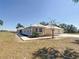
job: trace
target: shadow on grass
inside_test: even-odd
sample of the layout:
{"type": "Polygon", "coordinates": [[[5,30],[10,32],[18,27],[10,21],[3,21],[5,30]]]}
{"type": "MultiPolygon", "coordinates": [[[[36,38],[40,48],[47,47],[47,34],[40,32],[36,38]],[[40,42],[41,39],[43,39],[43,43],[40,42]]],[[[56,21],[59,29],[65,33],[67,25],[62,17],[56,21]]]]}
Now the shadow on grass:
{"type": "Polygon", "coordinates": [[[79,44],[79,40],[75,40],[74,42],[71,43],[78,44],[79,44]]]}

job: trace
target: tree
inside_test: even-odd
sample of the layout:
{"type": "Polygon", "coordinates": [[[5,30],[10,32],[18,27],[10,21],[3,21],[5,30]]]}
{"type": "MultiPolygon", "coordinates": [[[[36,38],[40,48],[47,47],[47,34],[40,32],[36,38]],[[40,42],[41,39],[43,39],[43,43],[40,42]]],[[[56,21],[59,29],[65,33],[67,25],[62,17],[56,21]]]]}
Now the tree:
{"type": "Polygon", "coordinates": [[[49,22],[45,22],[43,21],[39,23],[43,25],[47,26],[45,25],[50,25],[51,26],[52,34],[52,38],[54,38],[54,30],[53,26],[58,26],[58,24],[54,21],[56,20],[53,20],[49,22]]]}
{"type": "Polygon", "coordinates": [[[16,27],[16,29],[19,28],[24,28],[24,26],[22,24],[18,23],[16,27]]]}
{"type": "Polygon", "coordinates": [[[53,20],[48,23],[50,24],[52,31],[52,38],[54,38],[54,27],[56,23],[55,20],[53,20]]]}
{"type": "Polygon", "coordinates": [[[73,2],[78,3],[79,1],[79,0],[72,0],[73,2]]]}
{"type": "Polygon", "coordinates": [[[78,31],[77,29],[74,25],[70,24],[72,25],[63,24],[59,24],[59,27],[63,28],[65,33],[77,33],[78,31]]]}
{"type": "Polygon", "coordinates": [[[3,21],[1,19],[0,21],[0,25],[2,26],[3,25],[3,21]]]}
{"type": "Polygon", "coordinates": [[[63,24],[59,24],[58,27],[63,28],[65,33],[66,31],[67,33],[67,24],[61,23],[63,24]]]}
{"type": "Polygon", "coordinates": [[[77,31],[79,34],[79,29],[77,31]]]}
{"type": "Polygon", "coordinates": [[[67,30],[68,33],[77,33],[77,28],[73,25],[68,25],[67,30]]]}
{"type": "Polygon", "coordinates": [[[41,23],[40,21],[40,24],[45,25],[45,26],[49,24],[50,23],[46,22],[42,21],[41,23]]]}
{"type": "Polygon", "coordinates": [[[63,28],[65,33],[79,33],[79,29],[78,31],[77,27],[75,27],[75,26],[71,24],[69,25],[64,23],[58,24],[54,21],[56,20],[52,20],[52,21],[45,23],[47,22],[40,22],[40,24],[45,25],[50,25],[52,30],[52,34],[52,38],[54,38],[54,29],[53,26],[57,26],[58,27],[63,28]],[[53,29],[52,29],[52,28],[53,28],[53,29]]]}
{"type": "Polygon", "coordinates": [[[1,19],[0,21],[0,26],[4,25],[3,24],[3,21],[1,19]]]}

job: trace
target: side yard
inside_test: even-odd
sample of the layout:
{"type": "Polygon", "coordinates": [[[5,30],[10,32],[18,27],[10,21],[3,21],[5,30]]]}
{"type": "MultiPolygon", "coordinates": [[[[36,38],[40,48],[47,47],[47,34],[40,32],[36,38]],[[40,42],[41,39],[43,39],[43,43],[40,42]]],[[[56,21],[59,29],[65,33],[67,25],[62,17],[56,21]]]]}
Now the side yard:
{"type": "Polygon", "coordinates": [[[12,59],[10,58],[19,59],[24,59],[24,58],[28,59],[32,59],[32,53],[38,49],[40,48],[47,47],[52,47],[56,48],[60,51],[62,52],[62,49],[63,51],[66,47],[74,49],[77,51],[79,51],[79,44],[74,40],[79,40],[79,38],[71,38],[73,37],[69,38],[64,38],[60,40],[49,39],[43,40],[45,39],[41,40],[37,40],[23,41],[16,37],[15,33],[5,32],[0,32],[0,59],[12,59]]]}

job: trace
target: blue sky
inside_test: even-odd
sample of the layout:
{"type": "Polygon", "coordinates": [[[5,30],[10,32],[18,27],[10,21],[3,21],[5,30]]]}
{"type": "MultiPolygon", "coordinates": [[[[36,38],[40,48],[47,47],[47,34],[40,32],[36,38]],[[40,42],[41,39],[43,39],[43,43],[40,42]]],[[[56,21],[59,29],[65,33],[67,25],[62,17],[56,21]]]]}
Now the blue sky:
{"type": "Polygon", "coordinates": [[[9,30],[14,29],[16,28],[16,24],[19,23],[20,23],[26,26],[32,24],[38,23],[42,21],[46,21],[47,22],[51,20],[49,19],[56,19],[56,22],[61,23],[73,24],[74,25],[78,27],[79,29],[78,25],[79,27],[79,3],[75,4],[76,3],[72,2],[72,0],[0,0],[0,20],[1,18],[4,22],[4,24],[3,28],[6,29],[11,29],[9,30]]]}

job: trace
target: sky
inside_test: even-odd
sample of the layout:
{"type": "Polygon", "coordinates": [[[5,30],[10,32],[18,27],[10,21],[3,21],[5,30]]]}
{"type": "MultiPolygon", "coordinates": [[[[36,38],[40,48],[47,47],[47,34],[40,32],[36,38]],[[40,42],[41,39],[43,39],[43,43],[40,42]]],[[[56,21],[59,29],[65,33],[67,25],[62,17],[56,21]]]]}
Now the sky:
{"type": "Polygon", "coordinates": [[[72,24],[79,28],[79,3],[75,3],[71,0],[0,0],[0,19],[4,21],[3,29],[7,29],[12,30],[16,28],[17,23],[20,23],[24,25],[25,26],[27,26],[31,24],[35,24],[40,22],[43,21],[48,22],[52,20],[52,19],[56,19],[54,20],[58,23],[61,23],[72,24]]]}

